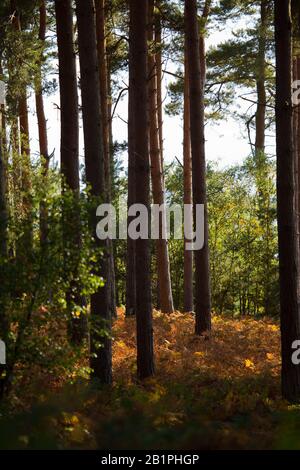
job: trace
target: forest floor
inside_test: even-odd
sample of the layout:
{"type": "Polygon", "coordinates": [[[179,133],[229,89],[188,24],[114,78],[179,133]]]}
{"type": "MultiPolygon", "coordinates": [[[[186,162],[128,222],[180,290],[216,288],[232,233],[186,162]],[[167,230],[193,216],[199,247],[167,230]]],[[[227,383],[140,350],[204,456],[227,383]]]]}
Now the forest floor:
{"type": "MultiPolygon", "coordinates": [[[[136,381],[135,350],[135,318],[125,318],[121,309],[114,327],[114,361],[113,365],[115,382],[112,388],[101,389],[87,385],[86,368],[81,351],[75,356],[70,353],[69,362],[65,358],[61,365],[47,367],[32,363],[28,370],[20,368],[19,377],[9,403],[10,412],[6,412],[0,421],[1,448],[158,449],[261,449],[300,448],[300,407],[289,405],[280,398],[280,336],[278,324],[274,320],[249,318],[239,319],[213,316],[213,330],[210,336],[197,337],[193,334],[194,324],[192,315],[177,313],[168,316],[154,311],[155,352],[157,373],[155,377],[141,384],[136,381]]],[[[60,330],[58,343],[64,340],[64,333],[60,330]]]]}

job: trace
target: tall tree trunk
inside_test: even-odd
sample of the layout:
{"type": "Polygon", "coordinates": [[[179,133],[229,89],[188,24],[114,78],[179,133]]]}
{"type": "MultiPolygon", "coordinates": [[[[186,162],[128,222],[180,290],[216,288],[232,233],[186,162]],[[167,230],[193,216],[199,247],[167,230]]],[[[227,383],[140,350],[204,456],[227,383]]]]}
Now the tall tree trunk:
{"type": "Polygon", "coordinates": [[[23,195],[23,208],[26,220],[26,226],[24,234],[22,238],[23,240],[23,251],[24,247],[29,255],[31,252],[30,246],[32,246],[33,238],[32,216],[31,212],[32,208],[31,181],[31,164],[30,157],[29,134],[29,129],[28,106],[26,93],[19,100],[19,111],[20,133],[22,163],[21,174],[21,184],[23,195]]]}
{"type": "MultiPolygon", "coordinates": [[[[128,185],[127,210],[135,203],[136,196],[135,189],[135,139],[134,106],[135,80],[132,49],[130,46],[129,51],[129,83],[128,106],[128,185]]],[[[127,230],[126,278],[126,297],[125,301],[126,307],[126,316],[131,316],[136,314],[136,242],[129,235],[127,230]]],[[[129,42],[132,43],[133,39],[133,33],[132,28],[130,28],[129,35],[129,42]]],[[[132,217],[128,216],[127,219],[127,229],[131,223],[132,217]]]]}
{"type": "MultiPolygon", "coordinates": [[[[24,96],[20,98],[19,103],[19,115],[20,123],[21,145],[21,154],[29,158],[30,157],[29,136],[29,126],[28,109],[27,96],[24,95],[24,96]]],[[[27,190],[26,186],[25,187],[27,190]]]]}
{"type": "Polygon", "coordinates": [[[281,335],[282,355],[282,396],[292,402],[300,402],[300,366],[292,363],[292,345],[294,341],[300,339],[300,324],[298,290],[299,268],[299,249],[297,241],[296,218],[294,201],[295,189],[294,160],[293,147],[292,90],[291,86],[292,78],[292,39],[291,4],[290,0],[283,1],[275,0],[275,38],[276,60],[276,133],[277,159],[277,204],[279,248],[280,296],[281,335]]]}
{"type": "MultiPolygon", "coordinates": [[[[21,154],[25,156],[30,157],[29,139],[29,124],[28,115],[27,92],[26,87],[22,94],[19,98],[19,113],[21,144],[21,154]]],[[[16,0],[11,0],[10,5],[13,21],[12,19],[12,24],[16,32],[21,33],[21,24],[19,12],[17,6],[16,0]]]]}
{"type": "MultiPolygon", "coordinates": [[[[6,262],[8,249],[7,245],[8,227],[7,191],[6,190],[7,186],[6,175],[6,151],[4,143],[5,141],[5,134],[6,130],[4,125],[3,118],[4,106],[1,106],[0,111],[0,266],[6,262]]],[[[9,326],[7,314],[7,307],[5,281],[3,269],[0,269],[0,339],[6,343],[7,341],[9,330],[9,326]]],[[[5,366],[0,364],[0,399],[3,395],[4,391],[4,382],[3,375],[5,371],[5,366]]]]}
{"type": "MultiPolygon", "coordinates": [[[[132,59],[130,64],[133,86],[130,91],[132,93],[134,88],[133,99],[134,131],[135,173],[135,202],[144,205],[150,213],[150,175],[148,129],[147,88],[147,59],[148,55],[147,40],[148,0],[130,0],[130,48],[132,59]]],[[[154,375],[154,361],[152,315],[151,288],[150,261],[150,239],[140,239],[136,240],[136,308],[137,330],[137,368],[138,376],[142,379],[154,375]]]]}
{"type": "MultiPolygon", "coordinates": [[[[297,223],[298,227],[298,243],[300,248],[300,212],[299,214],[300,206],[300,114],[299,105],[294,105],[293,112],[293,142],[294,146],[295,176],[296,184],[295,205],[298,221],[297,223]]],[[[293,81],[295,82],[300,79],[300,5],[298,1],[292,0],[291,4],[292,10],[293,32],[293,81]]]]}
{"type": "MultiPolygon", "coordinates": [[[[35,96],[37,119],[38,125],[39,141],[40,155],[42,160],[43,176],[46,177],[48,173],[49,161],[47,127],[47,123],[45,115],[43,94],[42,87],[42,71],[43,55],[45,43],[47,16],[45,1],[43,0],[40,5],[39,11],[40,17],[39,34],[40,48],[41,46],[40,56],[37,62],[38,71],[36,75],[35,92],[35,96]]],[[[40,207],[40,235],[41,245],[45,247],[48,231],[48,211],[46,202],[41,202],[40,207]]]]}
{"type": "Polygon", "coordinates": [[[95,0],[96,14],[96,21],[97,43],[99,79],[100,89],[101,113],[102,117],[101,125],[102,123],[103,146],[105,173],[105,181],[108,195],[111,192],[110,183],[111,174],[110,169],[109,126],[108,105],[108,72],[106,52],[106,38],[105,15],[105,0],[95,0]]]}
{"type": "MultiPolygon", "coordinates": [[[[298,151],[300,135],[299,130],[299,115],[298,106],[294,105],[293,110],[293,127],[292,131],[293,135],[293,142],[294,162],[295,184],[294,203],[295,207],[295,211],[297,223],[297,235],[299,250],[300,250],[300,225],[299,204],[300,195],[299,174],[299,156],[298,151]]],[[[298,81],[298,60],[295,55],[292,62],[292,73],[293,81],[298,81]]],[[[300,276],[299,278],[299,289],[300,287],[300,276]]],[[[300,251],[299,252],[300,257],[300,251]]]]}
{"type": "MultiPolygon", "coordinates": [[[[105,0],[95,0],[96,12],[96,21],[97,43],[99,74],[100,93],[102,124],[102,132],[104,159],[105,171],[105,178],[107,197],[107,201],[111,202],[112,195],[111,193],[112,189],[111,176],[111,156],[110,133],[109,95],[109,84],[110,76],[107,61],[106,38],[105,9],[105,0]]],[[[107,281],[110,289],[111,312],[115,312],[116,308],[115,297],[115,287],[113,255],[113,244],[112,240],[108,240],[108,250],[110,254],[110,262],[108,268],[108,277],[107,281]]]]}
{"type": "MultiPolygon", "coordinates": [[[[100,91],[97,49],[94,8],[93,0],[76,0],[76,9],[78,28],[78,39],[81,81],[82,108],[85,152],[86,180],[91,189],[91,195],[95,201],[91,209],[91,228],[92,236],[96,238],[96,246],[104,251],[99,267],[94,265],[95,273],[107,279],[108,266],[107,245],[96,237],[96,208],[99,202],[105,202],[106,195],[105,186],[105,167],[102,134],[100,91]]],[[[91,317],[93,322],[91,336],[91,366],[94,378],[103,383],[110,384],[112,380],[112,373],[111,326],[111,313],[109,309],[109,289],[107,284],[91,296],[91,317]],[[104,327],[107,334],[102,333],[104,327]]]]}
{"type": "MultiPolygon", "coordinates": [[[[184,203],[192,207],[193,202],[192,191],[192,168],[191,149],[190,126],[190,100],[189,91],[188,68],[187,52],[185,55],[185,65],[184,88],[184,124],[183,149],[184,171],[184,203]]],[[[185,239],[184,246],[184,311],[189,312],[193,311],[193,251],[187,250],[186,246],[189,241],[185,239]]],[[[192,231],[192,227],[189,227],[190,234],[192,231]]]]}
{"type": "MultiPolygon", "coordinates": [[[[135,201],[135,165],[134,134],[134,112],[133,103],[134,85],[132,69],[132,54],[130,54],[129,63],[129,86],[128,109],[128,192],[127,205],[128,211],[135,201]]],[[[131,316],[136,314],[136,241],[131,238],[127,231],[127,247],[126,270],[126,316],[131,316]]],[[[127,228],[129,227],[132,217],[128,216],[127,221],[127,228]]]]}
{"type": "Polygon", "coordinates": [[[260,22],[258,30],[258,51],[256,65],[257,106],[255,120],[256,131],[255,136],[255,144],[254,163],[257,171],[256,184],[259,197],[259,204],[260,214],[266,214],[260,217],[261,228],[263,233],[264,245],[266,246],[265,265],[265,279],[263,283],[265,315],[269,314],[270,296],[270,281],[271,259],[268,247],[270,234],[268,229],[269,223],[269,212],[266,212],[266,201],[264,183],[262,187],[260,175],[265,170],[267,158],[265,154],[266,109],[266,57],[267,39],[268,19],[270,15],[270,6],[263,0],[260,2],[260,22]]]}
{"type": "Polygon", "coordinates": [[[71,208],[70,203],[64,202],[63,211],[64,260],[67,279],[71,284],[66,294],[68,311],[70,318],[70,336],[73,343],[80,343],[86,335],[86,316],[82,314],[78,319],[73,315],[76,305],[80,305],[84,302],[80,295],[78,283],[76,281],[81,244],[80,219],[78,201],[80,185],[79,178],[79,135],[77,79],[73,32],[73,13],[71,0],[55,0],[55,6],[58,50],[61,117],[61,169],[63,177],[63,194],[70,190],[72,194],[71,208]]]}
{"type": "MultiPolygon", "coordinates": [[[[293,142],[294,154],[295,176],[295,183],[296,187],[295,194],[295,208],[298,219],[298,231],[299,229],[299,177],[298,173],[299,165],[298,152],[299,140],[300,136],[298,130],[298,121],[299,117],[298,112],[298,107],[294,105],[293,112],[293,142]]],[[[296,82],[298,79],[298,61],[297,57],[294,57],[293,60],[292,70],[293,82],[296,82]]]]}
{"type": "Polygon", "coordinates": [[[19,125],[17,115],[18,113],[12,112],[12,116],[10,120],[10,130],[9,139],[11,151],[12,168],[11,171],[11,195],[12,203],[14,211],[18,205],[18,201],[20,197],[19,193],[21,185],[20,163],[19,160],[20,149],[19,134],[19,125]]]}
{"type": "MultiPolygon", "coordinates": [[[[148,56],[149,72],[149,103],[150,117],[149,121],[150,139],[150,150],[151,172],[153,199],[153,203],[162,207],[162,211],[159,216],[159,237],[156,241],[156,248],[159,294],[159,302],[161,311],[165,313],[170,313],[174,311],[171,281],[166,222],[166,217],[165,194],[163,176],[163,170],[160,143],[161,145],[158,119],[157,70],[156,59],[154,54],[150,52],[148,56]]],[[[148,39],[150,43],[153,42],[154,36],[153,18],[154,0],[149,2],[149,26],[148,39]]]]}
{"type": "MultiPolygon", "coordinates": [[[[108,59],[108,55],[106,55],[107,63],[107,72],[108,80],[107,78],[108,86],[108,124],[109,132],[108,130],[109,138],[109,147],[110,169],[111,175],[110,179],[111,191],[111,200],[113,200],[114,194],[114,161],[113,138],[112,113],[112,95],[111,72],[111,67],[110,62],[108,59]]],[[[111,248],[110,258],[111,270],[111,303],[113,310],[113,316],[116,317],[117,316],[117,312],[116,308],[118,304],[117,302],[116,281],[115,258],[114,249],[114,245],[112,241],[111,248]]]]}
{"type": "Polygon", "coordinates": [[[204,222],[205,232],[203,249],[194,251],[195,262],[195,305],[196,321],[195,330],[196,334],[200,334],[205,331],[211,329],[211,305],[208,238],[208,226],[207,207],[206,184],[205,145],[204,126],[204,91],[203,86],[204,78],[201,74],[201,68],[203,72],[203,66],[200,61],[200,49],[197,12],[197,4],[196,0],[185,0],[185,35],[186,33],[189,79],[190,105],[190,121],[192,162],[193,176],[193,203],[195,208],[198,203],[204,205],[204,222]]]}
{"type": "Polygon", "coordinates": [[[262,0],[260,6],[260,21],[258,45],[257,65],[256,63],[257,71],[256,73],[257,77],[256,81],[257,93],[256,125],[255,154],[257,160],[264,153],[265,149],[265,131],[266,109],[266,91],[265,84],[266,76],[265,78],[266,60],[266,48],[267,16],[267,6],[266,1],[262,0]]]}
{"type": "MultiPolygon", "coordinates": [[[[158,49],[155,55],[157,78],[157,111],[158,117],[159,139],[160,143],[159,145],[160,149],[161,163],[163,169],[164,155],[164,150],[163,127],[163,110],[162,87],[163,76],[162,65],[162,49],[163,45],[162,40],[162,31],[161,18],[159,13],[155,20],[155,42],[158,49]]],[[[161,4],[161,0],[156,0],[156,6],[159,10],[161,4]]]]}
{"type": "MultiPolygon", "coordinates": [[[[299,250],[300,248],[300,111],[299,104],[295,111],[296,117],[296,123],[297,129],[295,133],[296,143],[295,149],[296,163],[296,183],[297,187],[296,196],[297,201],[296,202],[296,208],[298,216],[298,238],[299,250]]],[[[296,74],[297,80],[300,80],[300,42],[299,44],[299,55],[297,58],[297,69],[296,74]]],[[[299,14],[299,31],[300,29],[300,12],[299,14]]],[[[299,38],[300,40],[300,35],[299,38]]]]}
{"type": "MultiPolygon", "coordinates": [[[[4,261],[7,255],[7,239],[8,219],[7,198],[6,163],[6,153],[4,145],[4,137],[5,129],[3,125],[3,106],[1,106],[0,113],[0,255],[1,261],[4,261]]],[[[2,316],[2,312],[0,312],[0,316],[2,316]]],[[[0,338],[2,338],[1,334],[0,338]]]]}
{"type": "MultiPolygon", "coordinates": [[[[19,129],[20,133],[20,146],[22,161],[20,170],[21,176],[22,204],[24,215],[24,232],[21,238],[18,242],[17,250],[24,264],[27,263],[32,254],[33,232],[32,209],[31,180],[31,164],[30,157],[29,134],[28,104],[27,101],[27,87],[25,86],[23,91],[19,94],[18,101],[19,129]]],[[[21,24],[19,11],[15,0],[11,0],[10,7],[13,20],[12,21],[12,25],[17,34],[21,34],[21,24]]]]}
{"type": "MultiPolygon", "coordinates": [[[[7,196],[7,150],[5,116],[5,105],[0,103],[0,257],[2,261],[6,259],[7,253],[7,239],[8,219],[7,196]]],[[[3,74],[2,68],[1,57],[0,60],[0,74],[3,74]]],[[[1,339],[1,333],[0,336],[1,339]]]]}

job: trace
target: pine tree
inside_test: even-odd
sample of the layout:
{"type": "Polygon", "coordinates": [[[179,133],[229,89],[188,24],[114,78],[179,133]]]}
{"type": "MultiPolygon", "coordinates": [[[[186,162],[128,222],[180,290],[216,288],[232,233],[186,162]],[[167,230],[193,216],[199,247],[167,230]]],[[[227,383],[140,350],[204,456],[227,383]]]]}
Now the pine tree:
{"type": "Polygon", "coordinates": [[[71,340],[75,343],[80,343],[86,335],[86,319],[83,314],[78,318],[73,315],[77,305],[81,306],[83,302],[79,292],[80,288],[76,279],[78,270],[79,254],[81,245],[80,218],[78,205],[79,189],[79,134],[76,60],[74,48],[73,29],[73,15],[72,4],[70,0],[56,0],[55,4],[59,68],[59,75],[61,110],[61,169],[63,177],[63,193],[71,192],[71,204],[65,203],[63,209],[64,257],[66,276],[73,276],[66,294],[68,314],[70,318],[71,340]]]}
{"type": "Polygon", "coordinates": [[[195,302],[196,324],[195,329],[197,335],[211,329],[211,310],[210,285],[208,234],[206,184],[205,144],[204,129],[204,91],[203,84],[204,78],[203,73],[204,69],[203,58],[201,63],[199,32],[197,13],[197,4],[196,0],[185,0],[185,30],[187,45],[188,69],[190,101],[190,121],[191,143],[193,182],[193,201],[194,207],[198,204],[204,205],[204,247],[200,250],[196,250],[194,254],[195,260],[195,302]]]}
{"type": "MultiPolygon", "coordinates": [[[[47,131],[47,123],[45,114],[42,81],[42,65],[44,60],[43,55],[44,55],[47,19],[47,14],[45,2],[46,1],[42,0],[39,9],[39,32],[38,36],[40,43],[40,54],[37,63],[37,70],[35,82],[35,98],[37,118],[38,123],[39,145],[41,158],[42,160],[43,174],[46,178],[48,172],[49,166],[48,138],[47,131]]],[[[48,224],[47,220],[48,218],[48,214],[47,205],[43,202],[40,203],[40,234],[41,244],[44,246],[47,240],[48,224]]]]}
{"type": "Polygon", "coordinates": [[[292,129],[293,125],[292,94],[292,37],[291,4],[290,0],[285,1],[275,0],[275,7],[276,80],[276,136],[277,158],[277,183],[279,256],[280,282],[280,306],[281,328],[282,362],[282,396],[292,402],[300,402],[300,366],[292,363],[292,343],[300,338],[300,325],[298,289],[299,273],[299,247],[297,241],[296,217],[294,201],[295,193],[294,168],[293,137],[292,129]]]}
{"type": "MultiPolygon", "coordinates": [[[[93,201],[91,205],[91,236],[96,237],[96,209],[99,202],[106,202],[105,169],[102,135],[101,106],[97,50],[95,16],[93,0],[76,0],[76,10],[78,30],[78,39],[80,66],[83,126],[84,134],[86,180],[90,188],[93,201]]],[[[92,321],[91,340],[91,366],[93,377],[106,384],[110,384],[112,380],[111,326],[111,317],[109,293],[109,287],[106,283],[104,287],[100,287],[91,297],[91,317],[92,321]]],[[[107,279],[109,257],[106,249],[107,245],[97,238],[95,246],[103,250],[100,267],[95,266],[95,273],[107,279]]]]}
{"type": "MultiPolygon", "coordinates": [[[[148,57],[147,36],[148,8],[148,0],[130,0],[130,24],[131,32],[129,45],[132,56],[131,64],[132,82],[134,86],[130,92],[134,90],[132,106],[134,118],[134,145],[135,161],[134,165],[135,173],[135,203],[143,204],[149,212],[150,206],[150,175],[148,129],[147,97],[148,93],[147,88],[148,76],[147,61],[148,57]]],[[[137,368],[138,376],[142,379],[154,375],[153,331],[152,322],[151,283],[150,272],[150,244],[149,239],[136,239],[136,309],[137,331],[137,368]]]]}
{"type": "MultiPolygon", "coordinates": [[[[163,168],[162,143],[158,111],[158,76],[157,57],[154,52],[149,51],[148,67],[149,69],[149,108],[150,116],[149,123],[151,174],[152,184],[153,202],[162,208],[159,217],[159,237],[156,241],[156,250],[159,294],[159,307],[163,313],[170,313],[174,311],[170,272],[170,265],[169,260],[166,220],[165,194],[163,168]]],[[[149,1],[149,8],[148,42],[153,44],[155,39],[154,32],[154,1],[149,1]]]]}
{"type": "MultiPolygon", "coordinates": [[[[106,198],[108,202],[111,202],[112,196],[112,179],[110,129],[110,123],[111,119],[109,102],[110,74],[107,61],[107,42],[106,38],[107,34],[106,27],[106,7],[105,0],[96,0],[95,4],[96,10],[96,22],[97,44],[99,75],[100,93],[102,124],[102,134],[104,157],[106,191],[107,195],[106,198]]],[[[114,252],[112,240],[108,240],[107,244],[108,244],[107,248],[110,254],[109,258],[108,275],[107,281],[110,288],[110,300],[111,304],[110,308],[114,316],[116,311],[115,288],[114,259],[114,252]]]]}
{"type": "MultiPolygon", "coordinates": [[[[192,170],[191,147],[190,124],[190,101],[189,84],[188,63],[187,50],[185,56],[184,94],[184,117],[183,115],[184,123],[183,148],[184,182],[184,203],[192,207],[193,200],[192,189],[192,170]]],[[[189,312],[193,311],[193,250],[187,250],[186,246],[189,242],[185,238],[184,251],[184,311],[189,312]]],[[[189,229],[192,233],[192,220],[189,229]]],[[[189,223],[186,220],[185,223],[189,223]]]]}

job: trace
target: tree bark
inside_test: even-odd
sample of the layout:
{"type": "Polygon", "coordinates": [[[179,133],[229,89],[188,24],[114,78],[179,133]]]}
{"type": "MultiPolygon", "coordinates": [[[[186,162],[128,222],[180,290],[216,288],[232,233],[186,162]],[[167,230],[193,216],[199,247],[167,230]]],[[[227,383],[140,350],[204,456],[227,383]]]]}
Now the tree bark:
{"type": "Polygon", "coordinates": [[[293,119],[292,96],[292,37],[291,4],[290,0],[283,1],[275,0],[275,39],[276,61],[276,134],[277,160],[277,205],[279,248],[280,294],[281,339],[282,353],[282,393],[284,398],[292,402],[300,402],[300,366],[292,363],[292,345],[294,341],[300,339],[300,324],[298,291],[299,269],[299,249],[297,241],[296,218],[294,199],[295,195],[295,180],[293,142],[293,119]]]}
{"type": "MultiPolygon", "coordinates": [[[[298,107],[294,105],[293,112],[293,140],[294,154],[295,176],[295,185],[296,189],[295,194],[295,208],[297,216],[298,222],[298,231],[299,229],[299,179],[298,170],[299,168],[298,149],[300,135],[298,131],[298,118],[299,120],[298,111],[298,107]]],[[[292,69],[293,81],[298,81],[298,61],[297,57],[293,57],[293,62],[292,69]]],[[[299,238],[299,233],[298,236],[299,238]]]]}
{"type": "MultiPolygon", "coordinates": [[[[295,110],[295,125],[298,127],[295,130],[295,146],[296,168],[295,166],[296,174],[296,184],[297,188],[296,195],[296,209],[298,217],[298,238],[299,250],[300,248],[300,106],[298,105],[295,110]]],[[[296,73],[296,79],[300,81],[300,34],[299,37],[299,56],[297,57],[296,68],[297,68],[296,73]]],[[[300,11],[299,13],[299,32],[300,30],[300,11]]],[[[300,283],[300,278],[299,281],[300,283]]]]}
{"type": "MultiPolygon", "coordinates": [[[[133,96],[135,91],[134,88],[135,87],[133,70],[132,54],[130,49],[129,54],[129,85],[128,108],[128,186],[127,209],[134,204],[136,198],[135,193],[135,160],[134,115],[134,103],[133,96]]],[[[126,316],[131,316],[136,314],[136,241],[130,238],[127,231],[127,248],[126,271],[126,316]]],[[[127,219],[127,229],[131,223],[132,217],[128,216],[127,219]]],[[[133,32],[130,31],[130,38],[133,32]]]]}
{"type": "MultiPolygon", "coordinates": [[[[159,13],[155,20],[155,42],[158,49],[155,55],[156,66],[157,78],[157,107],[158,121],[160,149],[161,163],[163,169],[164,155],[164,149],[163,126],[163,110],[162,87],[163,76],[162,65],[162,49],[163,45],[162,40],[162,31],[161,18],[159,13]]],[[[162,0],[157,0],[156,3],[157,8],[159,9],[162,0]]]]}
{"type": "MultiPolygon", "coordinates": [[[[151,172],[153,200],[154,204],[161,206],[163,209],[159,219],[159,237],[156,241],[156,250],[158,277],[159,299],[159,304],[160,308],[163,313],[170,313],[174,311],[171,281],[167,234],[166,225],[166,213],[163,168],[163,159],[161,155],[161,143],[158,118],[158,102],[157,81],[158,83],[156,56],[150,51],[148,56],[149,72],[149,103],[150,117],[149,121],[150,139],[150,150],[151,172]]],[[[154,5],[154,0],[149,3],[150,8],[149,15],[148,41],[153,43],[154,35],[153,13],[154,5]]]]}
{"type": "Polygon", "coordinates": [[[205,213],[204,220],[205,234],[204,247],[200,250],[196,250],[194,254],[195,262],[195,306],[196,320],[195,331],[197,335],[211,329],[211,305],[208,238],[207,200],[206,191],[206,174],[205,151],[204,120],[204,96],[203,83],[204,77],[201,77],[201,68],[203,72],[203,66],[200,61],[200,52],[199,33],[197,13],[197,4],[196,0],[185,0],[185,30],[187,45],[187,53],[189,68],[190,115],[191,143],[193,178],[193,198],[194,210],[197,204],[203,204],[205,213]]]}
{"type": "MultiPolygon", "coordinates": [[[[29,127],[28,114],[27,93],[26,86],[23,94],[19,98],[19,113],[20,131],[21,151],[21,155],[25,156],[30,157],[29,139],[29,127]]],[[[19,12],[17,6],[16,0],[11,0],[10,5],[11,12],[13,16],[12,25],[16,32],[21,32],[21,24],[19,12]]],[[[26,187],[26,183],[24,180],[24,190],[26,187]]]]}
{"type": "Polygon", "coordinates": [[[19,117],[20,123],[21,145],[21,154],[29,158],[30,157],[29,136],[29,128],[28,109],[27,96],[25,95],[19,99],[19,117]]]}
{"type": "Polygon", "coordinates": [[[107,186],[107,192],[110,193],[110,176],[111,178],[110,165],[109,130],[108,101],[108,73],[106,53],[106,39],[105,16],[105,0],[95,0],[96,14],[96,22],[97,40],[98,62],[99,73],[100,95],[101,107],[102,121],[103,147],[105,171],[105,182],[107,186]]]}
{"type": "Polygon", "coordinates": [[[70,337],[72,342],[76,344],[81,343],[86,335],[87,325],[86,317],[83,313],[80,317],[74,317],[73,313],[77,305],[83,305],[83,300],[80,294],[80,287],[76,281],[81,245],[80,218],[78,202],[80,186],[79,175],[79,140],[78,101],[76,59],[74,48],[73,27],[73,13],[71,0],[55,0],[59,70],[61,121],[61,170],[63,177],[63,195],[70,190],[72,194],[71,204],[65,201],[63,207],[63,216],[64,258],[67,281],[71,284],[66,294],[67,306],[70,322],[70,337]]]}
{"type": "Polygon", "coordinates": [[[7,197],[7,192],[6,169],[6,161],[5,150],[3,142],[5,129],[3,125],[3,108],[1,105],[0,114],[0,257],[3,262],[7,255],[7,238],[8,220],[7,197]]]}
{"type": "MultiPolygon", "coordinates": [[[[37,119],[38,124],[39,142],[40,154],[42,161],[43,176],[46,177],[48,173],[49,165],[48,140],[47,131],[47,123],[45,115],[43,94],[42,87],[42,69],[43,55],[45,43],[47,16],[45,1],[43,0],[40,5],[39,12],[40,19],[39,30],[39,38],[41,50],[39,58],[37,62],[38,71],[37,71],[35,87],[35,96],[37,119]]],[[[45,246],[48,234],[48,213],[47,204],[41,201],[40,206],[40,237],[41,245],[45,246]]]]}
{"type": "MultiPolygon", "coordinates": [[[[27,87],[25,86],[23,91],[18,97],[18,102],[19,128],[20,133],[17,140],[20,140],[20,148],[22,159],[20,171],[20,181],[22,192],[22,203],[24,215],[24,233],[18,243],[17,251],[19,252],[23,263],[27,263],[30,259],[32,253],[33,235],[32,206],[31,183],[31,164],[30,157],[29,134],[28,104],[27,101],[27,87]]],[[[10,5],[11,14],[13,15],[12,25],[16,33],[21,33],[21,24],[19,11],[15,0],[11,0],[10,5]]]]}
{"type": "MultiPolygon", "coordinates": [[[[7,242],[8,234],[8,218],[7,197],[6,164],[6,150],[4,145],[5,139],[4,135],[6,131],[3,121],[4,106],[1,106],[0,113],[0,260],[2,265],[6,262],[8,250],[7,242]]],[[[9,323],[7,313],[7,294],[5,288],[5,281],[3,269],[0,269],[0,339],[6,343],[7,341],[9,330],[9,323]]],[[[0,398],[2,398],[4,391],[4,379],[2,376],[6,369],[4,365],[0,365],[0,398]]]]}
{"type": "MultiPolygon", "coordinates": [[[[111,188],[111,200],[114,196],[114,162],[113,139],[112,112],[112,95],[111,72],[111,67],[108,55],[107,56],[107,70],[108,80],[107,78],[108,86],[108,125],[109,129],[108,134],[109,134],[110,168],[111,176],[110,180],[111,188]]],[[[117,302],[116,281],[115,258],[114,248],[114,244],[112,241],[111,248],[110,258],[111,272],[112,273],[111,280],[112,285],[111,288],[111,303],[113,307],[113,316],[117,318],[117,310],[116,308],[118,304],[117,302]]]]}
{"type": "MultiPolygon", "coordinates": [[[[297,215],[298,235],[298,243],[300,248],[300,212],[299,214],[300,206],[300,132],[300,109],[299,104],[293,104],[293,139],[294,151],[295,173],[296,186],[295,203],[295,207],[297,215]]],[[[293,40],[293,81],[295,82],[300,79],[300,5],[298,1],[292,0],[291,5],[292,12],[293,40]]]]}
{"type": "Polygon", "coordinates": [[[256,82],[257,92],[257,106],[255,122],[256,122],[255,155],[257,159],[264,154],[265,148],[265,131],[266,109],[266,91],[265,84],[266,76],[265,78],[266,60],[266,42],[267,20],[267,6],[265,1],[263,0],[260,5],[260,23],[258,44],[257,69],[257,78],[256,82]]]}
{"type": "MultiPolygon", "coordinates": [[[[106,38],[105,9],[105,0],[95,0],[96,14],[96,22],[97,44],[99,75],[100,93],[102,124],[102,133],[105,173],[105,178],[107,197],[107,201],[111,203],[111,193],[112,189],[111,174],[111,157],[110,134],[110,119],[111,117],[109,113],[109,84],[110,76],[107,61],[106,38]]],[[[108,277],[107,281],[109,285],[110,291],[111,311],[116,312],[115,295],[115,285],[113,259],[113,244],[112,240],[108,240],[108,246],[107,248],[110,254],[110,261],[108,268],[108,277]]]]}
{"type": "MultiPolygon", "coordinates": [[[[185,65],[184,88],[184,128],[183,149],[184,171],[184,204],[192,206],[193,202],[192,187],[192,168],[191,149],[190,126],[190,100],[189,91],[188,68],[187,52],[185,55],[185,65]]],[[[187,240],[185,238],[184,245],[184,312],[193,312],[193,251],[186,249],[187,240]]],[[[188,229],[192,232],[192,226],[188,229]]]]}
{"type": "MultiPolygon", "coordinates": [[[[132,56],[131,67],[132,78],[133,104],[134,125],[135,157],[135,202],[144,205],[149,213],[150,209],[150,174],[148,133],[147,84],[148,79],[147,62],[148,53],[147,40],[148,0],[130,0],[130,48],[132,56]]],[[[152,321],[151,285],[150,266],[150,239],[140,239],[136,240],[136,308],[137,330],[137,370],[139,378],[143,379],[154,374],[153,330],[152,321]]]]}
{"type": "MultiPolygon", "coordinates": [[[[134,67],[132,49],[130,46],[129,51],[129,83],[128,106],[128,181],[127,210],[134,204],[136,199],[135,180],[135,145],[134,100],[133,98],[135,91],[134,67]]],[[[126,270],[126,297],[125,301],[126,307],[126,316],[131,316],[136,314],[136,242],[128,235],[128,228],[133,218],[127,215],[127,237],[126,270]]],[[[133,39],[133,32],[130,26],[129,35],[129,42],[132,43],[133,39]]]]}
{"type": "MultiPolygon", "coordinates": [[[[108,266],[107,245],[96,237],[96,208],[99,203],[106,201],[104,150],[103,151],[100,91],[94,6],[93,0],[76,0],[76,11],[78,27],[78,39],[81,81],[82,108],[85,152],[86,179],[91,189],[91,195],[94,199],[91,210],[91,235],[95,238],[97,247],[104,250],[99,267],[95,266],[95,273],[107,279],[108,266]]],[[[91,296],[91,317],[93,322],[91,336],[91,362],[92,375],[102,383],[110,384],[112,380],[111,320],[109,293],[108,284],[100,288],[91,296]],[[102,333],[104,327],[107,334],[102,333]]]]}

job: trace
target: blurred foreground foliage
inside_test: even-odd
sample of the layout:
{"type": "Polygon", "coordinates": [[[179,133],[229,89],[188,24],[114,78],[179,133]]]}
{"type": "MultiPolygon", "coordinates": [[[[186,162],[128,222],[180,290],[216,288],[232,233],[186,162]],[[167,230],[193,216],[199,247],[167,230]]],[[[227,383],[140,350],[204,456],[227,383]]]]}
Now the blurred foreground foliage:
{"type": "Polygon", "coordinates": [[[214,316],[212,336],[195,337],[193,333],[193,316],[177,312],[168,316],[154,311],[154,324],[156,341],[157,377],[142,384],[137,382],[135,376],[135,319],[124,317],[123,310],[119,309],[114,328],[114,384],[112,388],[99,388],[98,384],[89,384],[85,346],[75,349],[67,346],[66,333],[61,327],[60,321],[44,317],[44,330],[37,328],[31,332],[36,344],[42,353],[26,367],[19,363],[13,391],[9,401],[2,404],[0,426],[0,448],[5,449],[182,449],[239,449],[300,448],[300,407],[290,406],[280,398],[279,325],[268,317],[258,320],[251,318],[238,320],[225,316],[214,316]],[[51,328],[57,332],[55,345],[45,343],[45,336],[51,328]]]}

